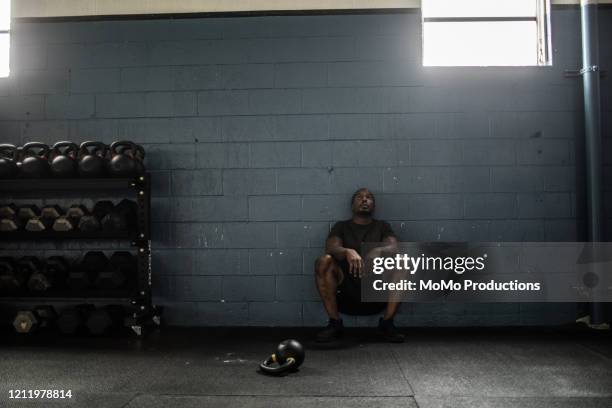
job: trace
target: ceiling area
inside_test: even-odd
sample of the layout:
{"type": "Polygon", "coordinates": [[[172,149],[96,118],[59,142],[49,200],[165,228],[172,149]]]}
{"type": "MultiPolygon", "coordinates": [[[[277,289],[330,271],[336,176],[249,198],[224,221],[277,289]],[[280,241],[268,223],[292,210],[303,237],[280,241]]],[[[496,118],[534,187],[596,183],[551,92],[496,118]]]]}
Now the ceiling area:
{"type": "MultiPolygon", "coordinates": [[[[393,9],[407,9],[420,7],[420,0],[183,0],[179,1],[167,0],[12,0],[12,18],[50,18],[54,17],[103,16],[196,13],[236,13],[260,12],[344,10],[393,9]]],[[[551,0],[554,5],[578,5],[580,0],[551,0]]],[[[599,3],[612,3],[612,0],[600,0],[599,3]]]]}

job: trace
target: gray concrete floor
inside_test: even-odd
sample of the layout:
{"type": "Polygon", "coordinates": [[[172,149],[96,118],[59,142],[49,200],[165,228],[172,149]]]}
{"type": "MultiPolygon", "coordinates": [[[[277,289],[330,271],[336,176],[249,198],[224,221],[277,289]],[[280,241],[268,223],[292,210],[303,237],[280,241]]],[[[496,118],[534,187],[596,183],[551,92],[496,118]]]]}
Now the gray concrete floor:
{"type": "Polygon", "coordinates": [[[165,328],[143,340],[128,337],[98,338],[66,338],[53,335],[22,338],[3,333],[0,343],[0,407],[153,407],[193,408],[198,407],[346,407],[497,408],[516,407],[595,408],[612,407],[612,335],[608,332],[568,329],[405,329],[409,341],[401,345],[380,344],[369,330],[350,330],[343,348],[331,350],[315,349],[310,341],[314,331],[302,329],[194,329],[165,328]],[[255,372],[258,365],[284,338],[297,338],[307,346],[306,360],[299,372],[280,378],[267,377],[255,372]],[[8,389],[71,389],[73,398],[69,400],[9,400],[8,389]]]}

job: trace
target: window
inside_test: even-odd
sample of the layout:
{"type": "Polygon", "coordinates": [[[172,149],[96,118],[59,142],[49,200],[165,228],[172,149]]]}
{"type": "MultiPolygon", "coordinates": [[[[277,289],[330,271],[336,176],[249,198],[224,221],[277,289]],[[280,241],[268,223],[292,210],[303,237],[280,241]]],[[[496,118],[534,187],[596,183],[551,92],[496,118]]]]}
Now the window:
{"type": "Polygon", "coordinates": [[[9,73],[10,37],[10,0],[0,0],[0,77],[8,77],[9,73]]]}
{"type": "Polygon", "coordinates": [[[550,48],[549,21],[550,0],[422,0],[423,38],[423,65],[428,66],[534,66],[551,64],[550,48]]]}

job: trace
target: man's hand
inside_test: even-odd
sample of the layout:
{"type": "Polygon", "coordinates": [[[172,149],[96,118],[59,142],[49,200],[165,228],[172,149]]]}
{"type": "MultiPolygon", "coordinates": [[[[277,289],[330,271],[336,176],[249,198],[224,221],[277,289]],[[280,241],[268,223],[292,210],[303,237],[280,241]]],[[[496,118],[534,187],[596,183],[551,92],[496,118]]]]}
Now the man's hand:
{"type": "Polygon", "coordinates": [[[349,273],[353,276],[361,278],[363,276],[363,272],[364,266],[363,261],[360,255],[353,249],[347,248],[345,252],[345,258],[349,265],[349,273]]]}

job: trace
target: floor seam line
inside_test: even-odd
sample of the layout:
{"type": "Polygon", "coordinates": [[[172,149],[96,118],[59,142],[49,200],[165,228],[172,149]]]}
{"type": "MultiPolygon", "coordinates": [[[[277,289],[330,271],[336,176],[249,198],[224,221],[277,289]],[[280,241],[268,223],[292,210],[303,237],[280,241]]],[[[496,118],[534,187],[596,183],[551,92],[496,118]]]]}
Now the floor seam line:
{"type": "Polygon", "coordinates": [[[121,406],[121,408],[126,408],[134,399],[140,395],[142,394],[138,392],[134,394],[126,403],[121,406]]]}
{"type": "MultiPolygon", "coordinates": [[[[182,394],[164,393],[139,393],[142,395],[169,396],[205,397],[254,397],[277,398],[287,398],[287,395],[259,394],[188,394],[180,393],[182,394]]],[[[414,398],[414,395],[345,395],[323,394],[306,394],[302,395],[292,395],[291,398],[298,398],[302,397],[306,398],[310,397],[323,398],[414,398]]]]}
{"type": "Polygon", "coordinates": [[[407,385],[408,385],[412,396],[415,400],[416,402],[415,391],[409,381],[397,357],[397,355],[394,347],[391,348],[391,353],[392,357],[398,368],[407,385]]]}
{"type": "Polygon", "coordinates": [[[583,344],[579,342],[575,342],[575,344],[599,356],[604,358],[605,360],[612,361],[612,357],[610,356],[608,356],[601,352],[596,349],[592,348],[587,345],[583,344]]]}

